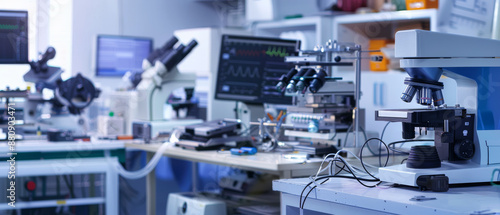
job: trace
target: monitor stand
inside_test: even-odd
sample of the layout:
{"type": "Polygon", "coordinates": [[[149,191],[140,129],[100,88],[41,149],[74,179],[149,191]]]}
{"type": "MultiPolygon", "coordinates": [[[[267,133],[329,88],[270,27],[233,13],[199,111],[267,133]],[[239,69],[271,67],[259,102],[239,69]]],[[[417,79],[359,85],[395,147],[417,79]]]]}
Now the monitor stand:
{"type": "Polygon", "coordinates": [[[237,115],[238,117],[244,125],[244,127],[249,128],[250,126],[250,122],[258,122],[258,118],[262,118],[265,117],[265,112],[264,105],[262,104],[249,104],[242,102],[238,102],[237,109],[237,115]]]}

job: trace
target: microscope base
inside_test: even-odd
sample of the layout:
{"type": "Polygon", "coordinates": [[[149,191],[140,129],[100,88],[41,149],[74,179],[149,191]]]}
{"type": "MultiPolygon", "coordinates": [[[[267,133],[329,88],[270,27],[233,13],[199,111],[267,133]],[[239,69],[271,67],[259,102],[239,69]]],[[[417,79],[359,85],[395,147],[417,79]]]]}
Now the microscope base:
{"type": "Polygon", "coordinates": [[[176,128],[183,126],[191,125],[201,123],[204,121],[200,119],[177,119],[175,120],[166,120],[148,121],[138,120],[132,122],[132,133],[134,139],[148,139],[150,140],[155,137],[162,132],[170,132],[176,128]]]}
{"type": "Polygon", "coordinates": [[[445,174],[449,179],[449,184],[458,184],[477,183],[490,182],[492,178],[493,169],[500,168],[500,164],[492,165],[481,165],[474,163],[458,164],[443,162],[440,168],[418,169],[407,168],[406,164],[390,166],[389,167],[379,168],[379,177],[381,181],[417,187],[416,181],[419,176],[424,175],[432,175],[445,174]]]}

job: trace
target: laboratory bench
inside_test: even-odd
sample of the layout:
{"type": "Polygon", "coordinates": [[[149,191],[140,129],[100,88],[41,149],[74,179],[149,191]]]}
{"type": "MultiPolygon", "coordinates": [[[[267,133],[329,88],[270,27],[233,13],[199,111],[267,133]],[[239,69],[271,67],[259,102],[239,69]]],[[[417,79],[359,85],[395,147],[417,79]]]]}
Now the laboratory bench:
{"type": "MultiPolygon", "coordinates": [[[[264,153],[266,152],[260,152],[254,155],[233,155],[229,153],[229,151],[222,152],[215,150],[200,151],[184,149],[180,147],[171,146],[162,154],[167,157],[197,162],[234,167],[239,169],[262,172],[277,175],[281,178],[291,178],[295,177],[308,176],[312,174],[317,170],[319,163],[317,162],[305,162],[299,159],[288,159],[283,157],[282,153],[276,152],[264,153]]],[[[162,144],[124,143],[126,148],[142,150],[154,154],[162,144]]]]}
{"type": "MultiPolygon", "coordinates": [[[[205,163],[227,166],[245,170],[256,171],[277,175],[281,178],[288,178],[309,176],[317,171],[321,160],[317,160],[312,162],[307,162],[297,159],[287,159],[283,157],[282,153],[278,152],[272,152],[268,153],[260,152],[254,155],[233,155],[229,153],[213,150],[203,151],[189,150],[171,145],[162,155],[172,158],[205,163]]],[[[147,197],[147,215],[155,215],[156,180],[155,173],[153,170],[147,177],[146,193],[147,197]]],[[[148,159],[152,158],[154,154],[162,144],[147,144],[136,142],[125,143],[126,148],[146,151],[148,159]]],[[[196,168],[197,165],[193,165],[192,174],[195,175],[199,172],[196,168]]],[[[196,177],[192,177],[193,181],[193,188],[196,187],[196,177]]]]}
{"type": "Polygon", "coordinates": [[[78,141],[74,142],[50,142],[46,140],[16,140],[15,150],[11,152],[7,142],[0,142],[0,158],[5,161],[0,163],[0,172],[7,178],[10,166],[8,161],[11,157],[15,157],[15,174],[16,178],[22,177],[39,176],[57,176],[87,174],[104,174],[104,192],[103,196],[92,196],[80,198],[69,198],[27,201],[22,201],[20,197],[16,198],[15,209],[6,204],[0,204],[0,210],[24,209],[54,207],[67,206],[92,205],[97,205],[101,204],[105,205],[105,214],[118,214],[119,180],[118,174],[114,165],[125,158],[125,153],[124,142],[120,141],[103,141],[99,140],[95,141],[87,142],[78,141]],[[109,157],[104,156],[109,153],[109,157]]]}
{"type": "MultiPolygon", "coordinates": [[[[178,159],[233,167],[239,169],[262,172],[276,175],[283,179],[303,177],[307,177],[316,173],[323,159],[321,158],[316,158],[306,161],[299,159],[289,159],[284,157],[282,152],[259,152],[254,155],[234,155],[213,150],[203,151],[198,151],[185,149],[171,145],[163,154],[165,156],[178,159]]],[[[146,193],[147,197],[147,214],[154,214],[156,190],[156,178],[153,170],[147,177],[146,193]]],[[[145,144],[141,142],[127,142],[124,146],[128,149],[133,149],[146,151],[148,159],[151,159],[156,151],[160,148],[161,144],[145,144]]],[[[391,156],[390,163],[400,163],[404,156],[391,156]]],[[[378,162],[379,158],[378,156],[367,157],[363,160],[370,163],[378,162]]],[[[198,170],[196,169],[196,165],[193,165],[192,174],[194,175],[198,174],[198,170]]],[[[348,162],[357,163],[358,161],[353,158],[347,158],[348,162]]],[[[193,177],[193,188],[196,187],[196,177],[193,177]]]]}

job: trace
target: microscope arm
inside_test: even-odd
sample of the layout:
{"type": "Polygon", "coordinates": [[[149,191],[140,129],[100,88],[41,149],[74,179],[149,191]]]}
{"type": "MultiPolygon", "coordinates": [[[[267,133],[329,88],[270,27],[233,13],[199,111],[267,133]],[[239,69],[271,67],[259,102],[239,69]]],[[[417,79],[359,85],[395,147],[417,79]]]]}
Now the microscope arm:
{"type": "Polygon", "coordinates": [[[157,59],[154,66],[144,71],[142,75],[142,79],[137,88],[139,101],[138,114],[139,119],[152,121],[153,120],[163,120],[163,107],[172,91],[179,88],[194,87],[196,78],[196,74],[189,74],[179,73],[176,67],[178,63],[182,61],[193,49],[198,44],[194,39],[186,46],[181,44],[174,49],[166,52],[162,56],[157,59]]]}

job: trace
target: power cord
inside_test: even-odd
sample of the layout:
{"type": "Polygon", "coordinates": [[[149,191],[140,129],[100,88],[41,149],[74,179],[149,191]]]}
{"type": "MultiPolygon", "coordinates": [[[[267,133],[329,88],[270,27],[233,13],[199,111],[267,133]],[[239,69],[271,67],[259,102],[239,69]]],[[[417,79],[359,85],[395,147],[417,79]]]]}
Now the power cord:
{"type": "MultiPolygon", "coordinates": [[[[344,139],[344,147],[348,146],[347,145],[347,142],[349,134],[350,133],[352,133],[353,124],[351,124],[348,128],[346,132],[346,135],[344,139]]],[[[363,134],[365,141],[368,139],[367,136],[367,135],[364,128],[360,126],[361,127],[359,127],[361,131],[363,134]]],[[[368,145],[368,149],[373,156],[377,155],[368,145]]]]}
{"type": "Polygon", "coordinates": [[[402,164],[409,159],[407,158],[406,158],[402,160],[401,163],[402,164]]]}
{"type": "MultiPolygon", "coordinates": [[[[309,191],[304,198],[302,202],[302,197],[305,190],[309,186],[317,181],[324,179],[335,178],[335,177],[340,178],[356,179],[360,184],[366,187],[371,188],[377,187],[381,182],[377,179],[371,179],[361,178],[355,175],[350,167],[346,164],[344,160],[339,159],[337,160],[332,160],[336,162],[340,162],[344,163],[344,167],[346,167],[350,170],[347,172],[351,173],[352,176],[338,175],[331,175],[321,176],[308,183],[304,188],[300,196],[299,203],[299,208],[303,209],[307,198],[312,191],[313,189],[317,188],[318,185],[313,186],[309,191]],[[375,185],[368,185],[362,182],[362,181],[373,182],[379,182],[375,185]]],[[[329,180],[326,180],[322,182],[319,184],[321,185],[327,182],[329,180]]]]}
{"type": "MultiPolygon", "coordinates": [[[[367,166],[373,167],[373,166],[365,164],[363,160],[363,149],[367,146],[370,141],[377,140],[386,147],[387,155],[386,160],[383,166],[387,166],[389,160],[390,154],[390,150],[389,146],[383,140],[379,138],[370,138],[362,145],[359,158],[353,154],[356,158],[360,160],[364,173],[368,174],[372,179],[362,178],[355,174],[355,167],[351,167],[351,165],[343,158],[339,156],[339,153],[344,150],[339,150],[334,156],[329,166],[330,170],[330,174],[325,176],[318,176],[318,174],[324,171],[323,164],[332,154],[327,155],[324,159],[320,166],[316,175],[304,188],[301,193],[299,201],[299,208],[303,209],[307,198],[312,191],[318,187],[317,181],[324,179],[334,178],[334,177],[354,179],[358,181],[360,185],[370,188],[375,188],[383,182],[368,170],[367,166]],[[302,201],[302,197],[306,189],[313,183],[316,184],[307,193],[302,201]],[[345,171],[353,176],[339,175],[339,173],[343,171],[345,171]],[[334,174],[332,174],[333,165],[340,169],[334,174]],[[369,185],[364,183],[363,181],[372,182],[378,182],[374,185],[369,185]],[[340,166],[336,163],[339,162],[343,164],[343,166],[340,166]]],[[[323,180],[319,185],[325,184],[328,180],[323,180]]],[[[353,153],[348,151],[347,151],[349,153],[353,153]]]]}
{"type": "MultiPolygon", "coordinates": [[[[305,186],[301,193],[299,201],[299,208],[303,208],[302,197],[306,188],[310,186],[313,182],[311,182],[305,186]]],[[[312,187],[305,197],[303,202],[305,203],[305,201],[311,191],[317,187],[318,186],[313,186],[315,187],[312,187]]],[[[319,184],[323,184],[329,180],[329,178],[325,178],[327,179],[322,182],[319,184]]]]}
{"type": "Polygon", "coordinates": [[[363,168],[366,172],[367,173],[371,176],[376,179],[379,179],[373,175],[367,170],[363,161],[363,155],[362,157],[364,147],[372,140],[379,140],[386,148],[387,152],[387,156],[386,161],[384,165],[384,167],[387,166],[389,160],[390,154],[389,156],[390,152],[388,145],[381,139],[379,138],[371,138],[366,141],[365,142],[362,146],[360,152],[360,161],[363,168]]]}
{"type": "Polygon", "coordinates": [[[404,140],[392,142],[388,144],[390,150],[394,152],[404,154],[409,155],[409,152],[407,151],[403,151],[395,148],[395,144],[407,143],[408,142],[424,142],[435,141],[431,139],[414,139],[412,140],[404,140]]]}

